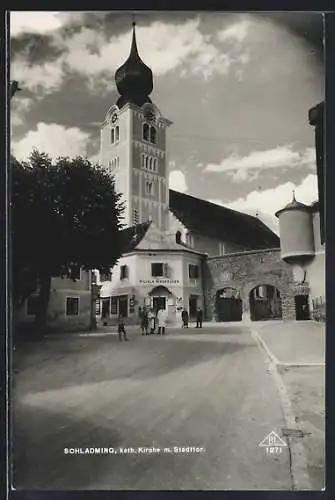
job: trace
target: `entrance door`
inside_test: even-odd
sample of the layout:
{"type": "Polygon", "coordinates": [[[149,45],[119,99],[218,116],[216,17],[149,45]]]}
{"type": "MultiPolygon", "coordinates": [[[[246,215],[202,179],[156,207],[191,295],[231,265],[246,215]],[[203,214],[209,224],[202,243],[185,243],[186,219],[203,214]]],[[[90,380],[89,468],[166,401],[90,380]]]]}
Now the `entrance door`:
{"type": "Polygon", "coordinates": [[[166,307],[166,297],[158,296],[160,297],[153,297],[153,308],[155,313],[157,313],[158,310],[163,308],[165,311],[166,307]]]}
{"type": "Polygon", "coordinates": [[[108,318],[110,315],[110,299],[108,298],[104,299],[102,299],[102,318],[108,318]]]}
{"type": "Polygon", "coordinates": [[[120,296],[118,302],[119,300],[119,315],[125,318],[128,316],[128,296],[124,295],[126,296],[120,296]]]}
{"type": "Polygon", "coordinates": [[[296,320],[309,320],[310,318],[308,295],[299,295],[295,296],[295,304],[296,316],[296,320]]]}
{"type": "Polygon", "coordinates": [[[190,296],[189,301],[189,317],[191,318],[195,318],[197,313],[197,297],[195,296],[190,296]]]}

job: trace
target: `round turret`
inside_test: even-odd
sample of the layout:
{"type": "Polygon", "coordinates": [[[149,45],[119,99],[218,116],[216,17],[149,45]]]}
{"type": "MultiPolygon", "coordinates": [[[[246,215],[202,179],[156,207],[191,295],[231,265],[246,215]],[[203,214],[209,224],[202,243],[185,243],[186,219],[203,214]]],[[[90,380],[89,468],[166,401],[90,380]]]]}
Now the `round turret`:
{"type": "Polygon", "coordinates": [[[298,263],[303,264],[313,258],[315,252],[314,245],[313,224],[311,207],[297,201],[293,192],[293,200],[282,209],[275,214],[279,219],[281,254],[281,258],[291,264],[298,263]]]}
{"type": "Polygon", "coordinates": [[[145,65],[138,54],[135,31],[135,23],[133,23],[133,32],[131,49],[129,57],[126,61],[115,73],[115,80],[117,88],[121,96],[118,100],[117,104],[120,110],[126,103],[133,103],[140,106],[147,102],[151,103],[149,96],[153,89],[153,77],[151,69],[145,65]]]}

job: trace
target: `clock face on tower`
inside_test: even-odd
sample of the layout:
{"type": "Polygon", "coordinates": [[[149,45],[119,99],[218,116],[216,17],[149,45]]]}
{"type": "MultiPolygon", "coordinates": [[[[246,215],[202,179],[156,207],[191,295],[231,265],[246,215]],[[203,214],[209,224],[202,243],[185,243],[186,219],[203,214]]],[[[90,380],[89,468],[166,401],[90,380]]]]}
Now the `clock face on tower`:
{"type": "Polygon", "coordinates": [[[113,123],[114,123],[118,120],[118,116],[116,112],[114,112],[111,117],[112,124],[113,123]]]}

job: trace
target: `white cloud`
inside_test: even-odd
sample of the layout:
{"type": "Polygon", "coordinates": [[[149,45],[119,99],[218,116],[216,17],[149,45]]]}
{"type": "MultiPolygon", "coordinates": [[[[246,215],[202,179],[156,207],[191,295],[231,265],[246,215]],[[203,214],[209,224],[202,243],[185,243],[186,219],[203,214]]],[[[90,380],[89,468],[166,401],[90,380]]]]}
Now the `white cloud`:
{"type": "Polygon", "coordinates": [[[228,41],[239,42],[243,42],[246,38],[248,34],[251,22],[247,19],[243,19],[238,21],[227,27],[218,32],[218,37],[219,41],[223,42],[228,41]]]}
{"type": "Polygon", "coordinates": [[[12,36],[16,36],[24,32],[44,33],[55,30],[61,26],[62,24],[59,12],[37,11],[12,11],[10,14],[10,31],[12,36]]]}
{"type": "Polygon", "coordinates": [[[236,210],[241,211],[259,211],[270,215],[274,215],[276,211],[282,208],[292,200],[292,192],[295,191],[296,199],[302,203],[309,204],[315,201],[318,195],[317,182],[317,176],[314,174],[310,174],[298,185],[296,185],[292,182],[287,182],[270,189],[262,191],[254,191],[250,193],[244,198],[240,198],[224,205],[236,210]]]}
{"type": "Polygon", "coordinates": [[[208,200],[214,203],[225,206],[234,210],[256,216],[261,220],[277,234],[279,234],[279,222],[274,214],[279,210],[292,201],[293,191],[295,191],[295,195],[297,200],[308,205],[317,200],[318,195],[317,180],[317,176],[313,174],[309,174],[300,184],[296,185],[292,182],[287,182],[277,186],[275,188],[262,191],[254,191],[250,193],[244,198],[240,198],[228,203],[224,203],[221,199],[216,199],[208,200]]]}
{"type": "Polygon", "coordinates": [[[170,172],[169,177],[169,187],[172,189],[183,193],[187,191],[187,187],[185,174],[180,170],[174,170],[170,172]]]}
{"type": "MultiPolygon", "coordinates": [[[[141,57],[157,76],[163,75],[172,70],[183,66],[184,75],[192,73],[201,73],[206,78],[212,75],[214,71],[221,73],[226,73],[230,65],[230,57],[210,43],[210,37],[202,34],[199,28],[200,21],[198,19],[179,24],[168,24],[160,22],[155,22],[148,26],[140,26],[136,28],[136,34],[138,49],[141,57]]],[[[102,34],[89,29],[85,28],[70,39],[64,40],[64,47],[68,47],[68,53],[64,57],[64,61],[70,70],[85,74],[90,78],[97,79],[99,73],[105,73],[105,81],[111,83],[115,70],[128,58],[131,40],[131,32],[129,31],[105,41],[102,34]]]]}
{"type": "Polygon", "coordinates": [[[14,79],[18,81],[22,90],[29,90],[36,93],[37,98],[41,97],[44,95],[52,93],[61,86],[65,75],[62,65],[62,61],[60,59],[53,62],[42,65],[30,65],[20,57],[12,62],[11,71],[11,79],[14,79]]]}
{"type": "Polygon", "coordinates": [[[87,152],[87,143],[90,135],[75,127],[69,129],[57,124],[48,124],[39,122],[36,130],[30,131],[19,141],[12,143],[13,154],[20,160],[26,159],[34,148],[46,153],[53,158],[60,156],[65,156],[74,157],[78,155],[85,156],[87,152]]]}
{"type": "Polygon", "coordinates": [[[233,153],[218,164],[208,163],[204,171],[215,172],[227,172],[232,178],[236,182],[244,181],[248,179],[253,179],[257,178],[259,170],[265,170],[282,168],[303,167],[315,168],[315,148],[307,148],[302,151],[293,151],[292,146],[286,145],[269,150],[261,151],[252,151],[249,155],[242,157],[237,153],[233,153]]]}
{"type": "MultiPolygon", "coordinates": [[[[62,84],[66,70],[85,76],[87,85],[92,92],[99,93],[114,86],[114,75],[116,70],[128,58],[131,42],[131,31],[106,39],[102,31],[84,27],[80,31],[63,38],[55,31],[53,38],[54,45],[63,51],[62,55],[51,63],[40,65],[28,65],[23,54],[14,60],[11,67],[12,78],[18,80],[27,88],[42,95],[54,92],[62,84]]],[[[237,46],[228,46],[226,50],[211,43],[211,37],[200,32],[200,18],[177,24],[155,22],[147,26],[137,26],[136,31],[137,44],[141,58],[152,69],[154,76],[160,76],[178,68],[182,77],[194,74],[201,75],[207,80],[216,74],[227,75],[231,70],[240,81],[243,73],[243,69],[249,61],[247,51],[242,53],[237,46]]],[[[24,12],[14,25],[14,34],[23,30],[23,20],[31,31],[41,32],[37,27],[43,23],[43,12],[29,18],[24,12]]],[[[54,12],[46,18],[44,31],[54,29],[69,21],[67,17],[54,12]]]]}

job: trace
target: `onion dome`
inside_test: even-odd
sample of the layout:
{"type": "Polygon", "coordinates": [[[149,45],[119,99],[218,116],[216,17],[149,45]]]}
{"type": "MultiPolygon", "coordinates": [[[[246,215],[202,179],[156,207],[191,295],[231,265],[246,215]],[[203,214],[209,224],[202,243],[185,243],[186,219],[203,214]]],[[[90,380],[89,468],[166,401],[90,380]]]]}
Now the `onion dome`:
{"type": "Polygon", "coordinates": [[[151,103],[149,96],[153,89],[153,77],[151,69],[147,66],[144,63],[139,56],[137,48],[135,30],[136,23],[133,21],[133,29],[132,42],[130,54],[126,62],[115,72],[115,80],[117,88],[121,96],[118,100],[117,104],[120,110],[126,103],[133,103],[140,106],[147,102],[151,103]]]}
{"type": "Polygon", "coordinates": [[[284,212],[291,210],[304,210],[309,211],[310,209],[310,207],[302,203],[297,201],[295,197],[295,191],[293,191],[293,198],[291,202],[289,203],[283,208],[277,211],[275,215],[277,218],[282,212],[286,211],[284,212]]]}

